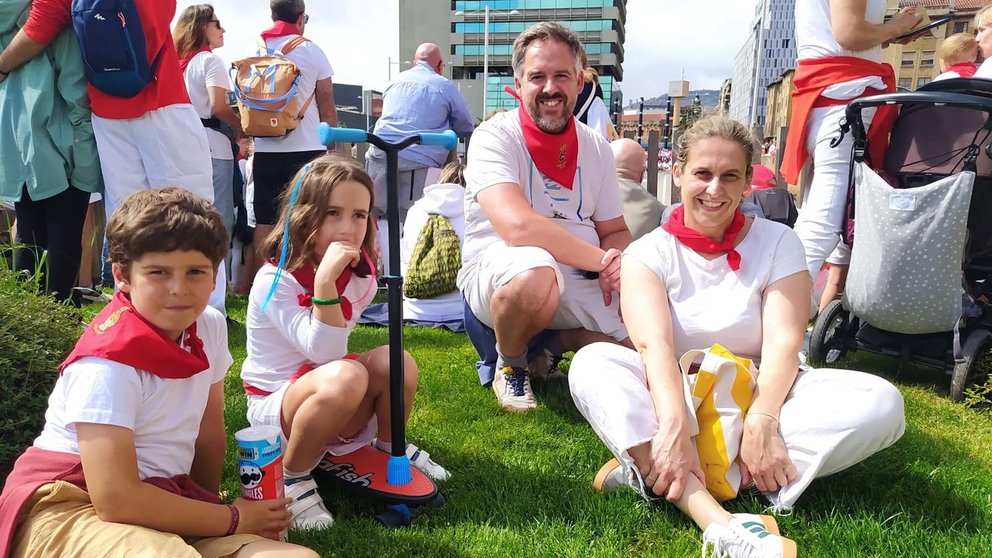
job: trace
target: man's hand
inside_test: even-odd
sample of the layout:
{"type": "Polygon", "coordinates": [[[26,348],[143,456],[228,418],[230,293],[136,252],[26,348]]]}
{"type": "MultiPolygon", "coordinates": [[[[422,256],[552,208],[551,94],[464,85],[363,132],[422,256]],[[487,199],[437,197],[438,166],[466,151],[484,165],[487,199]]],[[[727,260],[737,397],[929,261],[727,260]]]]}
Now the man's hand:
{"type": "Polygon", "coordinates": [[[603,296],[604,305],[609,306],[612,302],[613,292],[619,293],[620,287],[620,266],[622,253],[619,250],[611,248],[605,252],[601,262],[603,267],[599,272],[599,278],[600,286],[603,296]]]}
{"type": "Polygon", "coordinates": [[[694,475],[701,483],[705,484],[705,478],[699,462],[697,453],[684,429],[673,425],[662,424],[650,444],[651,466],[647,472],[641,471],[646,486],[658,496],[663,496],[670,502],[676,502],[681,498],[690,475],[694,475]]]}
{"type": "Polygon", "coordinates": [[[798,477],[798,472],[788,456],[785,444],[778,430],[778,423],[773,417],[755,414],[746,417],[741,449],[741,459],[756,487],[763,492],[775,492],[798,477]]]}

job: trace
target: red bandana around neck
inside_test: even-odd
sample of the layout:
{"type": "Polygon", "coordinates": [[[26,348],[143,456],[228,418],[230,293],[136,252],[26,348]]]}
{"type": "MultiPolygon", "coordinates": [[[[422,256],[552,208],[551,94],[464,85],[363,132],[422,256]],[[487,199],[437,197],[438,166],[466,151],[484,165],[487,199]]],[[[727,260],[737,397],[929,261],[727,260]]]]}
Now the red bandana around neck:
{"type": "Polygon", "coordinates": [[[295,24],[282,21],[276,21],[271,28],[264,31],[260,34],[263,40],[290,35],[299,35],[300,33],[299,29],[295,24]]]}
{"type": "Polygon", "coordinates": [[[700,253],[707,254],[726,252],[729,267],[735,272],[739,270],[741,263],[741,257],[734,247],[735,240],[745,224],[745,216],[738,208],[730,225],[725,232],[723,242],[718,242],[686,226],[684,220],[684,205],[680,205],[672,213],[668,220],[662,224],[662,228],[674,236],[684,245],[700,253]]]}
{"type": "MultiPolygon", "coordinates": [[[[308,293],[297,296],[300,307],[311,307],[314,288],[316,268],[311,265],[305,265],[289,273],[300,283],[300,284],[308,293]]],[[[341,300],[340,304],[343,316],[346,321],[350,321],[353,315],[353,303],[343,294],[354,273],[351,267],[346,266],[339,277],[335,280],[336,289],[341,300]]],[[[275,261],[270,263],[276,265],[275,261]]]]}
{"type": "Polygon", "coordinates": [[[180,59],[180,66],[181,72],[185,73],[185,71],[192,59],[202,52],[212,52],[212,49],[208,46],[204,46],[197,50],[192,51],[189,55],[180,59]]]}
{"type": "Polygon", "coordinates": [[[565,129],[560,134],[551,134],[540,129],[533,120],[526,109],[521,98],[514,89],[506,85],[505,90],[520,102],[518,113],[523,134],[527,149],[539,171],[563,187],[571,190],[574,185],[575,176],[577,169],[578,147],[578,140],[574,116],[570,115],[565,129]]]}
{"type": "Polygon", "coordinates": [[[965,62],[952,65],[947,68],[944,72],[954,72],[958,73],[960,77],[965,78],[973,77],[977,70],[977,65],[974,63],[969,63],[965,62]]]}
{"type": "Polygon", "coordinates": [[[209,362],[204,350],[202,340],[196,335],[196,321],[185,330],[183,345],[188,347],[188,351],[140,316],[124,293],[118,291],[111,301],[93,320],[82,335],[72,351],[59,368],[61,373],[69,364],[88,356],[100,357],[145,371],[160,377],[170,379],[186,379],[209,368],[209,362]]]}

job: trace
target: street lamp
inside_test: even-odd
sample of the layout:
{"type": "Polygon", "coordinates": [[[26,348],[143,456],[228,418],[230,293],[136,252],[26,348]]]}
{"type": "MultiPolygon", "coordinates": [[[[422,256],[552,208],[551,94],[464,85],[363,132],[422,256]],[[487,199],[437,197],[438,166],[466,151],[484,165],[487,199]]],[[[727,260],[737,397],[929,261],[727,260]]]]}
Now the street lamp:
{"type": "MultiPolygon", "coordinates": [[[[483,108],[482,115],[486,114],[488,107],[488,58],[490,9],[488,3],[484,7],[484,37],[483,60],[484,64],[483,73],[483,85],[484,89],[483,96],[483,108]]],[[[521,13],[517,10],[512,10],[507,12],[499,12],[493,11],[492,15],[518,15],[521,13]]],[[[465,16],[466,15],[478,15],[479,12],[472,12],[456,11],[455,15],[465,16]]]]}
{"type": "Polygon", "coordinates": [[[393,62],[389,56],[388,58],[388,69],[387,73],[388,77],[387,84],[391,81],[391,71],[392,65],[400,66],[403,64],[411,64],[412,62],[408,60],[402,61],[393,62]]]}

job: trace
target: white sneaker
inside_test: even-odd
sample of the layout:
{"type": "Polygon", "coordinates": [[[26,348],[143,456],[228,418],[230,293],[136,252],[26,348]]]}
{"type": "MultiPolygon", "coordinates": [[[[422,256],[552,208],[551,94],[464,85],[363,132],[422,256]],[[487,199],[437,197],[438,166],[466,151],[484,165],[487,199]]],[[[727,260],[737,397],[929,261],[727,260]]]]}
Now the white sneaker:
{"type": "Polygon", "coordinates": [[[527,370],[523,368],[515,368],[506,366],[496,370],[492,386],[501,407],[508,411],[522,413],[538,407],[534,396],[527,370]]]}
{"type": "Polygon", "coordinates": [[[771,516],[748,514],[734,514],[730,524],[726,526],[714,523],[707,527],[703,535],[702,558],[795,558],[797,554],[796,542],[779,535],[777,524],[771,516]]]}
{"type": "Polygon", "coordinates": [[[430,458],[430,454],[427,452],[418,448],[411,443],[406,445],[406,454],[412,465],[421,471],[427,476],[436,481],[446,480],[450,477],[450,473],[430,458]]]}
{"type": "Polygon", "coordinates": [[[307,529],[328,528],[332,526],[334,521],[333,516],[329,513],[317,491],[317,485],[312,476],[308,474],[307,476],[291,479],[287,479],[285,483],[285,496],[294,500],[287,507],[292,514],[291,526],[296,529],[307,529]]]}

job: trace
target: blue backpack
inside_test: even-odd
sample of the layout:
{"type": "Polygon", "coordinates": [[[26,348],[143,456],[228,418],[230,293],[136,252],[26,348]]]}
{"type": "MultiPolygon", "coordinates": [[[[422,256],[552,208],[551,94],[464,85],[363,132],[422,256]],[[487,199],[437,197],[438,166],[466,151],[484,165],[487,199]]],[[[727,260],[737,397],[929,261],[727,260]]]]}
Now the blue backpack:
{"type": "Polygon", "coordinates": [[[127,0],[72,0],[72,21],[83,58],[85,74],[89,82],[98,90],[113,96],[127,98],[135,96],[150,82],[155,79],[154,74],[164,48],[160,49],[153,62],[149,66],[146,49],[146,39],[135,2],[127,0]]]}

